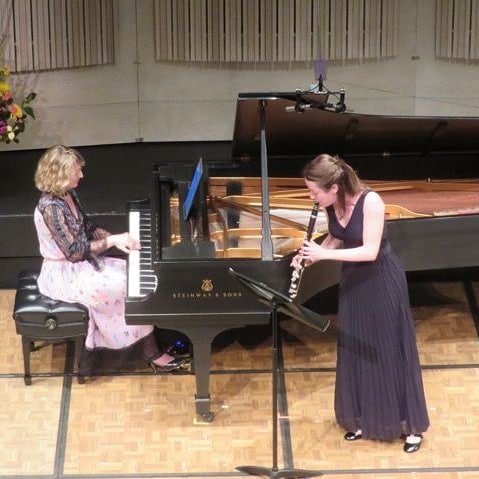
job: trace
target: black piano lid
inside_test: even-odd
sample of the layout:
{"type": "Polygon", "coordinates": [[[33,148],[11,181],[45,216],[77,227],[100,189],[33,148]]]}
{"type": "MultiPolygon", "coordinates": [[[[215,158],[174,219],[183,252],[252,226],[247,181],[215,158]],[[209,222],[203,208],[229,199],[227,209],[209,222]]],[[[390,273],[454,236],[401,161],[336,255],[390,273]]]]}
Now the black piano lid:
{"type": "Polygon", "coordinates": [[[232,149],[234,158],[250,159],[260,157],[260,102],[265,101],[265,126],[268,156],[281,157],[301,156],[312,157],[320,153],[382,156],[407,155],[426,155],[434,153],[471,153],[479,151],[479,117],[432,117],[376,115],[333,111],[338,98],[322,93],[305,93],[302,104],[314,105],[304,111],[294,111],[298,100],[298,92],[275,93],[240,93],[237,102],[232,149]],[[314,103],[331,102],[331,98],[333,102],[326,109],[315,107],[314,103]]]}

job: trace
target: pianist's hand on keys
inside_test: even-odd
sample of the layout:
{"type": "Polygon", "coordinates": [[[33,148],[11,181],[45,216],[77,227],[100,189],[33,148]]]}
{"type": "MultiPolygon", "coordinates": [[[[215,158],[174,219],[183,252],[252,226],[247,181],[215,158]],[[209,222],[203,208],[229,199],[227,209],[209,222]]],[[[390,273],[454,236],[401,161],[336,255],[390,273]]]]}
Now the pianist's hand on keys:
{"type": "Polygon", "coordinates": [[[132,251],[140,250],[141,246],[139,240],[133,237],[127,232],[124,233],[111,235],[106,238],[108,248],[113,247],[113,246],[124,252],[129,254],[132,251]]]}

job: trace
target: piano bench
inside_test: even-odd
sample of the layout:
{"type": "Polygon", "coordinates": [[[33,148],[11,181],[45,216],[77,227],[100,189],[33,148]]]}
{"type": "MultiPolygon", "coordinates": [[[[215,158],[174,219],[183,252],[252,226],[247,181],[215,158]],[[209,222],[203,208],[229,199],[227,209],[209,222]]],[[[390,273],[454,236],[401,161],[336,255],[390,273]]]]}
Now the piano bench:
{"type": "MultiPolygon", "coordinates": [[[[24,270],[19,273],[15,298],[13,316],[16,326],[16,332],[22,336],[22,343],[24,367],[24,381],[26,385],[32,385],[30,370],[30,353],[37,350],[46,345],[67,341],[74,341],[74,355],[80,358],[87,332],[89,316],[87,308],[79,303],[69,303],[61,301],[56,301],[41,294],[37,286],[38,271],[24,270]],[[35,346],[35,341],[42,341],[41,346],[35,346]]],[[[84,384],[84,377],[79,373],[77,383],[84,384]]]]}

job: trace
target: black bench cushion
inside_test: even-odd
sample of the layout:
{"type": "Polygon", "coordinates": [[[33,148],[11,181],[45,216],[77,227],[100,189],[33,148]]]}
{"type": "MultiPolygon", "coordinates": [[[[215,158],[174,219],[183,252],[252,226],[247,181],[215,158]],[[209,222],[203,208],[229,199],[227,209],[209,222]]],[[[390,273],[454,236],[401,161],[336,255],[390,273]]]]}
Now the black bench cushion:
{"type": "Polygon", "coordinates": [[[60,339],[86,335],[88,324],[88,310],[83,304],[56,301],[41,294],[37,285],[38,271],[26,270],[19,273],[15,299],[13,317],[16,323],[16,330],[18,334],[37,339],[60,339]]]}

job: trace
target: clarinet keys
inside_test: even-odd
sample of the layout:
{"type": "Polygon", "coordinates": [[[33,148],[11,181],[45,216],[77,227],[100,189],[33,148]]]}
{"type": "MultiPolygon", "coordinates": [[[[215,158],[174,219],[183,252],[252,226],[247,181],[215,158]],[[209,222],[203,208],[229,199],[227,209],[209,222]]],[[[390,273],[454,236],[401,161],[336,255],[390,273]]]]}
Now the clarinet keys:
{"type": "MultiPolygon", "coordinates": [[[[293,270],[290,282],[290,287],[288,291],[290,298],[294,299],[297,296],[299,287],[300,280],[304,269],[304,260],[302,259],[297,266],[293,270]]],[[[319,203],[314,203],[310,216],[306,234],[306,240],[311,240],[315,226],[318,214],[319,208],[319,203]]]]}

